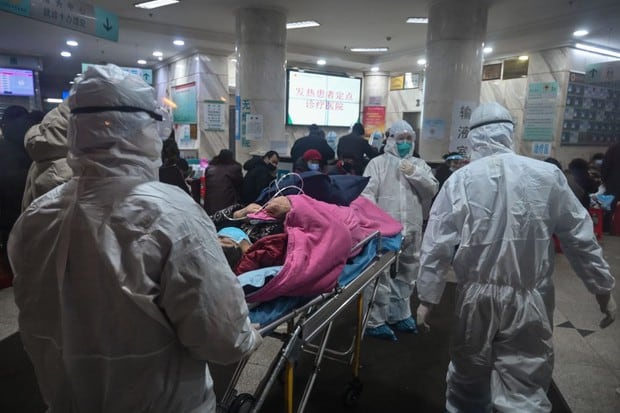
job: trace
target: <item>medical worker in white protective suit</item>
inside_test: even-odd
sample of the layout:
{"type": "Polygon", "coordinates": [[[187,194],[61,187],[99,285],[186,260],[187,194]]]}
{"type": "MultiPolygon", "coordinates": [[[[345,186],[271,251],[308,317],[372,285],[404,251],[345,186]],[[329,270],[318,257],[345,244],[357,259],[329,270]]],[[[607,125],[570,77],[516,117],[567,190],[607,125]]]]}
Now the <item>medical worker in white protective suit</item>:
{"type": "Polygon", "coordinates": [[[13,229],[8,246],[11,263],[15,271],[15,299],[18,306],[21,338],[34,366],[41,392],[50,412],[216,412],[213,385],[206,362],[231,363],[250,353],[260,342],[260,337],[251,326],[243,293],[220,248],[214,227],[202,208],[180,189],[158,182],[157,174],[162,142],[157,132],[155,91],[137,76],[126,74],[114,65],[90,67],[70,93],[69,162],[74,178],[37,199],[26,209],[13,229]]]}
{"type": "Polygon", "coordinates": [[[471,115],[469,138],[472,148],[472,163],[454,172],[445,183],[434,202],[422,245],[420,274],[416,285],[421,303],[417,311],[418,326],[425,325],[430,307],[439,302],[445,286],[448,267],[452,263],[457,279],[456,324],[452,333],[451,356],[447,377],[446,409],[450,412],[549,412],[552,406],[545,395],[552,377],[553,361],[552,336],[554,301],[553,273],[554,253],[552,234],[556,234],[571,265],[591,293],[595,294],[601,310],[606,315],[600,326],[605,326],[615,319],[615,303],[610,295],[615,283],[596,240],[591,219],[569,187],[562,171],[551,164],[517,155],[513,151],[513,124],[508,110],[494,102],[480,105],[471,115]]]}
{"type": "Polygon", "coordinates": [[[398,340],[393,330],[417,333],[415,321],[411,316],[410,299],[419,269],[419,253],[421,242],[424,205],[429,205],[438,188],[438,182],[434,176],[430,167],[421,159],[413,157],[415,141],[415,133],[410,125],[404,120],[399,120],[390,126],[390,133],[385,146],[384,154],[370,160],[363,174],[371,178],[362,194],[388,213],[402,224],[403,241],[398,270],[393,279],[387,272],[381,276],[373,307],[370,313],[366,335],[394,341],[398,340]]]}

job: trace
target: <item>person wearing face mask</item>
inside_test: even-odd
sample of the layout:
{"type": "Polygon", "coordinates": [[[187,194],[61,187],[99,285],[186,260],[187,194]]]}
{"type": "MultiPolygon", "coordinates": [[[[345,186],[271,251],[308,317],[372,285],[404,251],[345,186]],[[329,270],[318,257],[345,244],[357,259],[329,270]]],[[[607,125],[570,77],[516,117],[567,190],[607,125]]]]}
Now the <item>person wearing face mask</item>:
{"type": "Polygon", "coordinates": [[[322,157],[320,152],[314,149],[310,149],[305,152],[302,157],[297,160],[294,167],[294,171],[298,173],[303,172],[312,171],[317,172],[321,172],[323,167],[322,163],[322,157]]]}
{"type": "Polygon", "coordinates": [[[248,171],[245,176],[243,181],[241,199],[244,204],[249,204],[256,201],[263,189],[269,186],[276,176],[279,159],[279,154],[275,151],[269,151],[261,158],[255,158],[251,159],[244,164],[244,168],[248,171]]]}
{"type": "Polygon", "coordinates": [[[156,105],[156,92],[141,77],[130,74],[113,65],[89,67],[69,94],[68,163],[73,173],[73,178],[34,200],[22,214],[11,232],[8,248],[11,265],[15,272],[14,294],[19,313],[20,338],[33,364],[40,390],[49,412],[193,412],[216,413],[216,398],[208,363],[230,364],[250,355],[263,339],[251,325],[243,291],[218,245],[215,227],[202,208],[180,189],[157,181],[162,142],[156,127],[163,118],[156,105]]]}
{"type": "Polygon", "coordinates": [[[444,182],[448,179],[453,172],[458,169],[465,165],[465,159],[463,155],[457,152],[452,152],[447,154],[443,155],[444,163],[439,166],[434,172],[435,176],[439,182],[439,190],[443,186],[444,182]]]}
{"type": "Polygon", "coordinates": [[[413,156],[414,149],[415,133],[410,124],[402,119],[392,124],[383,154],[370,160],[363,174],[371,178],[361,195],[375,203],[402,224],[403,240],[397,275],[392,279],[387,273],[381,275],[373,309],[370,313],[366,335],[394,341],[398,340],[393,330],[413,333],[417,331],[415,322],[411,315],[410,300],[419,267],[419,252],[421,243],[424,205],[428,205],[438,189],[438,182],[426,162],[413,156]]]}
{"type": "Polygon", "coordinates": [[[590,292],[595,295],[600,310],[606,315],[599,326],[605,327],[615,320],[616,304],[611,294],[615,281],[594,235],[592,221],[571,190],[562,171],[554,165],[515,154],[513,147],[513,122],[508,110],[496,102],[482,104],[471,113],[468,138],[472,145],[471,164],[455,171],[440,191],[432,207],[421,250],[421,268],[416,287],[420,302],[417,311],[417,326],[428,328],[427,320],[433,305],[439,303],[446,284],[448,268],[453,267],[457,281],[453,328],[450,349],[451,358],[447,375],[446,412],[550,412],[552,407],[546,394],[553,372],[553,325],[554,303],[552,235],[556,234],[571,266],[590,292]]]}

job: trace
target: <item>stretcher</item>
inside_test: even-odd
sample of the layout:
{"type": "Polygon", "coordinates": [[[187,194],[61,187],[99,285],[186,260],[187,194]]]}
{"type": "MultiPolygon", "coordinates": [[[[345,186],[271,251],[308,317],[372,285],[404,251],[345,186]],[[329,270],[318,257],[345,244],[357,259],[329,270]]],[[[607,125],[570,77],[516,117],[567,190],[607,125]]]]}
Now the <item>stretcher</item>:
{"type": "MultiPolygon", "coordinates": [[[[218,404],[218,413],[258,413],[275,383],[283,379],[284,387],[284,400],[287,413],[294,412],[294,399],[293,376],[296,363],[303,353],[311,353],[314,357],[314,365],[298,404],[296,411],[303,412],[307,404],[323,359],[327,358],[348,364],[352,371],[352,378],[345,389],[344,396],[345,403],[350,405],[355,404],[361,394],[362,384],[359,377],[361,344],[368,317],[369,311],[365,311],[372,306],[377,289],[379,276],[387,270],[394,274],[397,268],[400,237],[382,238],[379,233],[375,232],[353,247],[352,251],[363,251],[346,265],[337,285],[333,290],[314,297],[297,300],[297,305],[284,313],[272,317],[259,326],[259,331],[262,336],[276,337],[282,341],[282,347],[253,393],[239,393],[236,389],[239,380],[243,375],[249,359],[242,360],[236,367],[225,393],[218,404]],[[343,351],[338,351],[327,347],[333,323],[348,307],[356,304],[356,320],[355,333],[349,348],[343,351]],[[364,289],[371,287],[372,294],[366,294],[367,304],[364,300],[364,289]],[[276,332],[283,327],[285,332],[276,332]]],[[[259,308],[255,308],[250,311],[255,315],[259,308]]]]}

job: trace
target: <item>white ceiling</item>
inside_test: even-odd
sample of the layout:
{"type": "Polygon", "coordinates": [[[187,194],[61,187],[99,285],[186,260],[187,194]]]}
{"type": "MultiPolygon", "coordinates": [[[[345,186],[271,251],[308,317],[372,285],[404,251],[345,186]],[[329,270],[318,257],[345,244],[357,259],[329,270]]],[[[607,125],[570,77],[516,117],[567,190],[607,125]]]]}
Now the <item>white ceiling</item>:
{"type": "MultiPolygon", "coordinates": [[[[112,42],[31,19],[0,11],[0,54],[34,55],[42,57],[44,70],[40,80],[43,95],[59,94],[80,69],[80,62],[112,62],[122,66],[138,66],[136,61],[141,58],[148,59],[148,67],[154,68],[160,63],[152,55],[153,50],[162,50],[165,59],[195,51],[225,55],[234,53],[235,31],[235,9],[251,6],[280,8],[287,13],[287,21],[316,20],[322,24],[317,28],[291,30],[287,31],[287,60],[290,65],[316,67],[317,57],[325,58],[328,64],[321,70],[363,72],[376,65],[385,71],[400,72],[417,70],[416,60],[425,54],[426,25],[404,23],[409,16],[428,16],[428,0],[273,0],[263,1],[241,0],[183,0],[177,4],[152,10],[137,9],[133,6],[134,0],[109,0],[90,2],[119,16],[119,41],[112,42]],[[347,51],[352,47],[372,47],[389,46],[389,52],[377,54],[358,54],[347,51]],[[69,37],[81,43],[78,48],[70,48],[64,44],[69,37]],[[177,37],[185,39],[185,47],[174,46],[171,41],[177,37]],[[68,59],[60,57],[59,52],[69,48],[74,55],[68,59]]],[[[590,33],[584,41],[620,50],[620,0],[490,0],[486,44],[494,48],[494,52],[486,57],[490,60],[573,44],[572,31],[585,27],[590,33]]]]}

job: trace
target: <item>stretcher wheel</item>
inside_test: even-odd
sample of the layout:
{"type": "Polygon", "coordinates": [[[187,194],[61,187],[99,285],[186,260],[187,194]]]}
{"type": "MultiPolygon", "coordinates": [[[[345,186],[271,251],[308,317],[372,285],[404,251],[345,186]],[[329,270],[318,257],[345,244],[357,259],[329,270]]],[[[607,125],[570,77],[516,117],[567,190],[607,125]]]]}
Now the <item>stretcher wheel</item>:
{"type": "Polygon", "coordinates": [[[344,393],[344,402],[345,406],[355,406],[358,402],[362,392],[363,386],[359,379],[353,379],[348,385],[344,393]]]}
{"type": "Polygon", "coordinates": [[[228,410],[228,413],[246,413],[250,412],[255,403],[255,399],[253,395],[246,393],[242,393],[237,395],[231,404],[228,410]]]}

